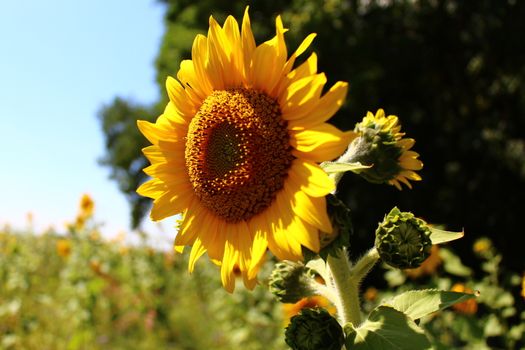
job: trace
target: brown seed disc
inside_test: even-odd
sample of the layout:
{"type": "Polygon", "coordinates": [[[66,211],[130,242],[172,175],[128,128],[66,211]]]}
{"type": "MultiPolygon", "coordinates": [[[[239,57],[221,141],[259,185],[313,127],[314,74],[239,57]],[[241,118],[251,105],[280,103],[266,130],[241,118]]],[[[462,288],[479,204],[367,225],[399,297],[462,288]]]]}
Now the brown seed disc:
{"type": "Polygon", "coordinates": [[[277,192],[282,189],[293,158],[286,121],[281,118],[281,112],[277,102],[260,91],[239,88],[213,92],[204,102],[190,124],[187,136],[185,152],[186,164],[195,193],[205,207],[226,221],[235,222],[248,219],[266,209],[275,198],[277,192]]]}

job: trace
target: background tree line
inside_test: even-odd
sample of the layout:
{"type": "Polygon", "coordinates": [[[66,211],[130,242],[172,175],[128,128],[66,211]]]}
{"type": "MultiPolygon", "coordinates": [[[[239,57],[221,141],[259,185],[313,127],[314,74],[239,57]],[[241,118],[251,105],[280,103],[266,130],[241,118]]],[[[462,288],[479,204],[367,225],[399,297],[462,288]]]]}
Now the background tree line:
{"type": "MultiPolygon", "coordinates": [[[[481,0],[418,1],[310,0],[279,0],[271,2],[253,2],[250,7],[253,29],[258,43],[273,36],[275,15],[280,14],[289,31],[286,35],[289,51],[294,50],[304,37],[313,31],[318,34],[312,49],[318,54],[320,71],[326,72],[329,81],[344,80],[351,84],[345,107],[331,121],[343,130],[351,129],[368,112],[384,108],[387,114],[399,115],[408,137],[416,138],[415,150],[420,153],[425,166],[421,173],[424,181],[414,184],[414,190],[397,191],[394,187],[373,185],[355,176],[345,176],[340,193],[352,210],[359,248],[370,247],[377,222],[395,205],[437,224],[446,224],[449,229],[466,231],[466,238],[454,244],[467,263],[473,240],[480,236],[490,236],[504,255],[504,265],[520,271],[524,269],[522,247],[515,242],[522,233],[520,213],[525,193],[525,38],[525,1],[481,0]]],[[[111,168],[112,176],[130,202],[133,226],[138,226],[149,209],[150,200],[139,197],[134,191],[146,178],[142,171],[147,162],[140,150],[148,144],[136,128],[136,119],[155,120],[167,102],[164,86],[167,75],[176,76],[181,59],[190,58],[193,38],[198,33],[206,33],[210,13],[221,23],[229,13],[241,20],[246,2],[223,0],[217,1],[161,0],[166,8],[165,32],[155,64],[161,100],[152,105],[145,106],[118,97],[102,108],[99,115],[106,142],[106,153],[100,162],[111,168]]]]}

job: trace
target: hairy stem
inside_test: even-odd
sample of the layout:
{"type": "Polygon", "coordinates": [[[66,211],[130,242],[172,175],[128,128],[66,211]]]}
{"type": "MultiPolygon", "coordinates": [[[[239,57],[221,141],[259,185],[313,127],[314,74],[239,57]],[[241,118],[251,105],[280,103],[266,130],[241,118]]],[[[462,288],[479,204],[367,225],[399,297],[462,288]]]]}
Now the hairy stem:
{"type": "Polygon", "coordinates": [[[343,326],[350,321],[356,328],[361,322],[361,314],[358,290],[358,282],[351,278],[351,265],[346,253],[346,249],[342,248],[336,256],[329,255],[327,261],[327,266],[331,276],[329,283],[335,291],[336,296],[336,305],[340,321],[343,326]]]}

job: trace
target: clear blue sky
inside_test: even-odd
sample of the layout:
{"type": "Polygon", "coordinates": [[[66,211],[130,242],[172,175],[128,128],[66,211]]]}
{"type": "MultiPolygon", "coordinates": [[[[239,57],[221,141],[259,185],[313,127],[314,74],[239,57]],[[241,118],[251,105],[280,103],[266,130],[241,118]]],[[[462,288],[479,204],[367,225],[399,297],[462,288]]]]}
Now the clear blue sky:
{"type": "Polygon", "coordinates": [[[109,170],[98,165],[96,160],[104,154],[103,136],[96,115],[102,105],[109,102],[117,95],[143,103],[155,102],[159,93],[154,82],[155,77],[154,62],[163,32],[163,6],[154,0],[77,0],[20,0],[0,2],[0,136],[2,146],[0,150],[0,226],[7,222],[23,229],[28,211],[34,214],[36,226],[42,228],[52,224],[61,230],[65,221],[73,219],[77,210],[77,204],[82,193],[90,193],[96,201],[96,218],[106,223],[105,234],[111,237],[120,229],[128,230],[128,206],[123,195],[119,193],[116,184],[108,179],[109,170]]]}

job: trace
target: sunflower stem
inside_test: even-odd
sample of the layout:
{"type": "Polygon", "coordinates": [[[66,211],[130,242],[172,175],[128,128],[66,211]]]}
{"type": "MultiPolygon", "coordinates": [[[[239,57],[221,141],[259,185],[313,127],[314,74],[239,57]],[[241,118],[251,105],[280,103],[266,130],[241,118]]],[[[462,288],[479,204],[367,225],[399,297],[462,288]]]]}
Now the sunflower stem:
{"type": "Polygon", "coordinates": [[[351,265],[346,253],[346,249],[343,248],[337,252],[337,256],[329,255],[327,261],[327,266],[331,276],[330,283],[335,292],[336,298],[336,305],[340,322],[343,326],[349,322],[351,322],[356,328],[361,322],[361,314],[358,290],[360,282],[351,277],[351,265]]]}
{"type": "Polygon", "coordinates": [[[359,285],[363,279],[373,267],[380,258],[379,254],[376,248],[374,247],[368,251],[364,256],[359,259],[351,269],[350,274],[351,278],[359,285]]]}
{"type": "MultiPolygon", "coordinates": [[[[355,153],[355,146],[353,141],[348,147],[345,153],[339,157],[336,161],[337,162],[346,163],[350,163],[354,161],[355,153]]],[[[328,175],[333,179],[335,186],[336,190],[339,182],[345,173],[343,172],[335,172],[337,173],[332,173],[328,175]]]]}

